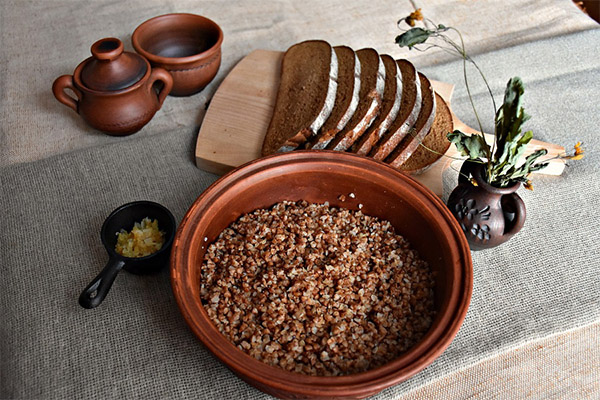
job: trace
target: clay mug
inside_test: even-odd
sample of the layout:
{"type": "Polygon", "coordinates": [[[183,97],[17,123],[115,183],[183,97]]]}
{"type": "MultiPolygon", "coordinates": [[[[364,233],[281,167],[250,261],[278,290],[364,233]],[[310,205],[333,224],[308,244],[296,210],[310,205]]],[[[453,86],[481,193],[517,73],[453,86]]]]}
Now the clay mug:
{"type": "Polygon", "coordinates": [[[464,161],[458,179],[458,185],[449,196],[447,203],[448,207],[458,221],[469,242],[471,250],[482,250],[497,246],[507,241],[523,227],[526,216],[526,210],[524,202],[515,192],[520,186],[518,182],[510,186],[501,188],[490,185],[485,179],[485,164],[469,161],[464,161]],[[475,181],[476,185],[471,182],[470,177],[475,181]]]}
{"type": "Polygon", "coordinates": [[[121,41],[116,38],[104,38],[91,45],[92,56],[79,64],[72,75],[64,75],[56,79],[53,85],[53,93],[57,100],[76,111],[89,125],[110,135],[119,136],[133,134],[145,126],[161,107],[173,84],[172,76],[164,69],[151,67],[148,61],[136,53],[125,52],[121,41]],[[70,89],[77,98],[67,95],[66,89],[70,89]]]}

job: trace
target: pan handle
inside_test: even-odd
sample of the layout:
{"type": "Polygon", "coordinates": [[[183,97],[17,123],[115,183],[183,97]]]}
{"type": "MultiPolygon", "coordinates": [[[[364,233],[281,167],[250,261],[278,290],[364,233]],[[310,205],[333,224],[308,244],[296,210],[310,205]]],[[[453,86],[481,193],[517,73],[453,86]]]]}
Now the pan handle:
{"type": "Polygon", "coordinates": [[[125,263],[124,261],[111,257],[104,268],[84,290],[79,297],[79,304],[84,308],[89,309],[97,307],[104,299],[108,293],[119,271],[124,267],[125,263]]]}

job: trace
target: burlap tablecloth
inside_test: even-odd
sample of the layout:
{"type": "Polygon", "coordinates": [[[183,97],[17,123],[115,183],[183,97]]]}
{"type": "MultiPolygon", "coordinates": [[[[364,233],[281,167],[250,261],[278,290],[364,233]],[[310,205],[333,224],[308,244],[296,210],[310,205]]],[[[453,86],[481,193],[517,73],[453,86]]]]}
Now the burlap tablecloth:
{"type": "MultiPolygon", "coordinates": [[[[17,0],[0,4],[0,202],[2,206],[0,304],[1,398],[264,398],[268,397],[238,379],[205,350],[187,328],[174,303],[167,272],[144,278],[121,273],[104,304],[92,311],[77,306],[79,292],[107,261],[99,236],[100,224],[112,209],[128,201],[144,199],[158,201],[172,210],[178,220],[204,188],[217,178],[196,168],[192,159],[196,136],[206,104],[223,78],[239,59],[255,48],[283,50],[296,41],[318,37],[357,48],[368,46],[397,57],[409,56],[429,77],[458,85],[451,106],[466,123],[473,123],[461,78],[461,64],[440,53],[409,53],[395,48],[396,20],[411,11],[409,2],[219,2],[173,1],[92,2],[58,1],[30,2],[17,0]],[[132,29],[147,18],[169,12],[194,12],[215,19],[225,31],[223,65],[215,81],[200,94],[187,98],[170,98],[144,130],[127,138],[113,138],[88,128],[82,120],[52,97],[50,89],[54,77],[71,72],[89,53],[89,46],[100,37],[119,36],[129,49],[132,29]]],[[[382,392],[379,398],[397,398],[423,392],[426,397],[444,392],[426,389],[459,372],[523,344],[600,321],[599,233],[600,188],[597,134],[600,121],[598,102],[600,95],[599,29],[568,0],[495,2],[491,1],[421,2],[425,13],[435,21],[460,28],[499,99],[509,76],[520,75],[526,84],[525,108],[533,117],[528,126],[538,139],[570,146],[583,139],[588,153],[585,159],[569,167],[561,177],[536,177],[535,192],[520,191],[529,209],[525,228],[507,244],[492,251],[473,253],[475,278],[472,303],[463,327],[447,351],[431,366],[411,380],[382,392]]],[[[598,372],[582,376],[593,398],[598,372]]],[[[486,105],[482,86],[474,83],[475,101],[486,105]]],[[[460,398],[472,396],[471,388],[455,389],[451,395],[460,398]]],[[[552,397],[532,389],[533,397],[552,397]]],[[[516,397],[527,397],[524,388],[516,397]]],[[[579,397],[566,390],[565,397],[579,397]]]]}

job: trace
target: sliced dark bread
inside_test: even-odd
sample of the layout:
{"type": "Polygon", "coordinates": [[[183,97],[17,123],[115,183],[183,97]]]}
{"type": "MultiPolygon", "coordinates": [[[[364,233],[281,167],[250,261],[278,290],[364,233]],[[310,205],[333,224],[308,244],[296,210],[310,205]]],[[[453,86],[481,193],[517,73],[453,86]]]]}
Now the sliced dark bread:
{"type": "MultiPolygon", "coordinates": [[[[354,142],[371,124],[378,114],[381,105],[385,84],[385,68],[378,53],[373,49],[361,49],[356,52],[361,64],[361,85],[359,95],[359,104],[353,116],[343,129],[329,142],[325,148],[330,150],[343,151],[347,150],[354,142]]],[[[316,149],[320,147],[312,146],[316,149]]]]}
{"type": "Polygon", "coordinates": [[[414,126],[394,150],[385,160],[388,163],[394,167],[398,168],[408,160],[408,159],[417,148],[426,135],[431,129],[436,113],[436,97],[431,83],[422,73],[418,74],[421,83],[422,95],[422,104],[420,113],[414,126]]]}
{"type": "Polygon", "coordinates": [[[388,129],[374,146],[367,151],[369,156],[378,160],[384,160],[404,138],[415,124],[421,109],[422,101],[421,85],[415,68],[412,63],[406,60],[398,60],[397,63],[402,75],[403,89],[402,100],[399,113],[388,129]]]}
{"type": "Polygon", "coordinates": [[[294,45],[287,50],[283,57],[281,73],[281,79],[273,114],[263,142],[262,155],[266,155],[281,151],[290,151],[305,143],[307,139],[319,130],[330,115],[336,95],[338,66],[336,54],[327,42],[318,40],[304,42],[294,45]]]}
{"type": "Polygon", "coordinates": [[[423,140],[421,145],[417,148],[404,164],[400,165],[400,170],[411,173],[420,173],[444,155],[450,146],[450,143],[446,135],[454,130],[452,115],[448,106],[444,100],[436,92],[436,115],[432,127],[430,131],[423,140]]]}
{"type": "Polygon", "coordinates": [[[400,109],[402,97],[402,78],[400,70],[395,60],[390,55],[380,55],[384,64],[386,72],[385,88],[380,112],[371,125],[354,144],[351,151],[362,155],[366,155],[370,149],[384,133],[396,118],[400,109]]]}
{"type": "Polygon", "coordinates": [[[327,145],[338,132],[344,128],[356,111],[359,101],[361,67],[359,58],[352,49],[346,46],[337,46],[333,47],[338,59],[338,83],[335,102],[333,110],[316,137],[307,143],[307,147],[316,149],[323,148],[327,145]]]}
{"type": "Polygon", "coordinates": [[[386,68],[379,54],[374,49],[362,49],[357,52],[357,55],[361,61],[361,91],[359,95],[359,105],[354,115],[344,129],[338,133],[334,139],[328,144],[327,149],[339,151],[347,151],[354,143],[370,126],[375,120],[380,110],[385,90],[386,76],[386,68]],[[368,90],[362,90],[364,86],[368,90]]]}

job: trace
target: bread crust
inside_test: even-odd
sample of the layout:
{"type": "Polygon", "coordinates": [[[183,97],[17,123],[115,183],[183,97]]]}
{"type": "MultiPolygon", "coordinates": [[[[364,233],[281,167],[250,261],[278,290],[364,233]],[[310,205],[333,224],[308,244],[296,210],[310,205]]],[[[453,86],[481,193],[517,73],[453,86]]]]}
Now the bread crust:
{"type": "Polygon", "coordinates": [[[435,118],[432,127],[430,131],[421,142],[423,146],[419,146],[405,163],[400,166],[400,170],[414,174],[422,173],[443,156],[451,145],[446,135],[454,130],[454,126],[451,112],[445,101],[436,92],[436,99],[437,109],[435,118]]]}
{"type": "Polygon", "coordinates": [[[358,107],[352,118],[345,128],[336,134],[335,138],[327,145],[326,149],[338,151],[345,151],[367,130],[377,116],[381,107],[385,86],[385,77],[386,71],[382,60],[378,53],[372,48],[357,50],[357,54],[361,62],[361,87],[360,102],[358,107]]]}
{"type": "Polygon", "coordinates": [[[326,41],[314,40],[299,43],[290,47],[286,52],[282,61],[282,72],[280,85],[272,117],[263,142],[262,155],[268,155],[276,152],[291,151],[304,143],[311,136],[319,130],[331,112],[335,99],[337,88],[337,77],[338,69],[336,53],[326,41]],[[320,69],[314,67],[315,62],[319,64],[320,69]]]}
{"type": "Polygon", "coordinates": [[[403,139],[385,161],[398,169],[410,157],[430,130],[436,115],[436,96],[430,81],[423,74],[419,73],[419,78],[421,82],[421,86],[423,95],[423,106],[413,130],[403,139]]]}
{"type": "Polygon", "coordinates": [[[386,68],[386,83],[383,101],[380,113],[372,124],[353,145],[351,151],[360,155],[367,155],[370,150],[384,134],[398,115],[402,99],[403,88],[401,72],[395,60],[390,55],[381,55],[382,59],[386,68]]]}
{"type": "Polygon", "coordinates": [[[338,90],[336,96],[336,103],[332,112],[329,118],[325,123],[318,134],[311,138],[304,146],[308,149],[324,149],[335,136],[340,131],[344,128],[351,119],[358,107],[361,84],[361,63],[355,51],[345,46],[337,46],[333,48],[338,54],[338,60],[340,73],[338,77],[338,90]],[[350,94],[349,98],[344,97],[348,88],[350,88],[350,94]],[[352,55],[351,60],[347,56],[349,51],[352,55]],[[348,70],[353,71],[350,75],[348,70]]]}
{"type": "Polygon", "coordinates": [[[422,90],[420,81],[418,74],[414,65],[406,60],[398,60],[397,62],[402,73],[403,85],[403,98],[399,114],[387,130],[368,153],[368,156],[378,160],[383,161],[396,147],[400,143],[413,127],[421,110],[422,102],[422,90]]]}

